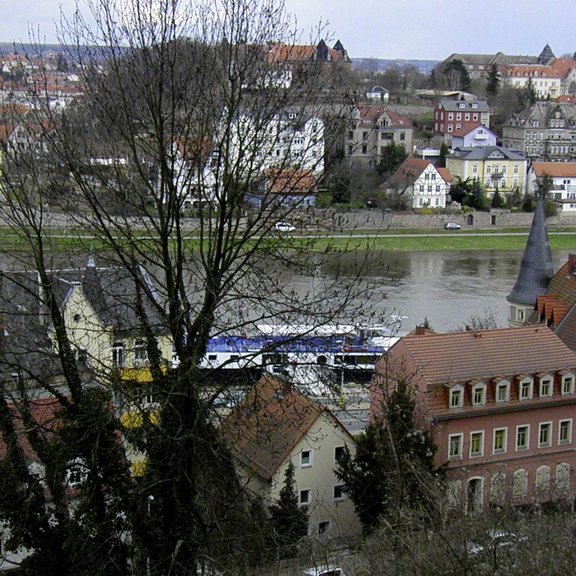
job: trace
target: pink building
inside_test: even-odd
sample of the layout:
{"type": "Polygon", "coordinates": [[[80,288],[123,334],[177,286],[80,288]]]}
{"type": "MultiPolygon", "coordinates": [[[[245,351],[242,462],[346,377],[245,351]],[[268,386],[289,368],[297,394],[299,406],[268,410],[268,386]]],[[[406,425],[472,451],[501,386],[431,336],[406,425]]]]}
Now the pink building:
{"type": "Polygon", "coordinates": [[[431,436],[437,448],[436,465],[446,467],[448,495],[451,505],[474,511],[502,505],[522,505],[573,498],[575,489],[573,474],[576,464],[573,436],[573,421],[576,416],[576,355],[547,326],[534,326],[443,334],[437,334],[420,328],[394,345],[378,364],[372,390],[372,411],[378,414],[389,391],[399,379],[408,379],[415,393],[418,422],[431,436]]]}

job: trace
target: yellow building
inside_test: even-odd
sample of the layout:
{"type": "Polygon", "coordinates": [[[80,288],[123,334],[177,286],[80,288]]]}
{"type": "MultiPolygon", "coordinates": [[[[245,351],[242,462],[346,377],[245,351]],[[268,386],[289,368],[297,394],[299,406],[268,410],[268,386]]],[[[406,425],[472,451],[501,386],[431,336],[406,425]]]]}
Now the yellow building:
{"type": "Polygon", "coordinates": [[[509,194],[516,191],[524,195],[526,187],[526,177],[528,166],[528,159],[520,153],[498,146],[478,146],[476,147],[456,148],[446,159],[446,167],[454,178],[458,178],[463,181],[467,179],[476,180],[480,182],[488,197],[492,197],[496,189],[501,193],[509,194]]]}

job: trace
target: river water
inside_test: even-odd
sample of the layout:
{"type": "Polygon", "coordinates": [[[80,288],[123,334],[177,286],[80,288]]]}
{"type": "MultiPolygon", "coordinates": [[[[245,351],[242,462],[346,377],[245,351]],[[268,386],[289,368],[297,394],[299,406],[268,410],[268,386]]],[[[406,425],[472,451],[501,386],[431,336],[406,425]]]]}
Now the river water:
{"type": "MultiPolygon", "coordinates": [[[[400,333],[406,333],[427,319],[431,328],[439,332],[455,331],[464,328],[471,318],[481,318],[492,317],[499,328],[507,326],[508,305],[506,297],[512,289],[516,280],[523,253],[500,251],[463,251],[459,252],[410,252],[380,253],[369,271],[368,280],[380,285],[385,296],[374,302],[375,315],[379,317],[383,313],[391,319],[401,318],[400,333]]],[[[553,252],[554,271],[564,264],[568,256],[568,251],[553,252]]]]}

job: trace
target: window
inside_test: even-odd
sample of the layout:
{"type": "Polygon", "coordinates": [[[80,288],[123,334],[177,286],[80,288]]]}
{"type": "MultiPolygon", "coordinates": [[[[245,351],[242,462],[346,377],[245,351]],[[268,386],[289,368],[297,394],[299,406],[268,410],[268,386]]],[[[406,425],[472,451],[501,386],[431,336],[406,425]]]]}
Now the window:
{"type": "Polygon", "coordinates": [[[507,428],[494,429],[493,444],[493,453],[502,453],[506,452],[507,446],[507,428]]]}
{"type": "Polygon", "coordinates": [[[530,426],[526,425],[516,427],[516,450],[518,451],[523,450],[527,450],[529,447],[529,427],[530,426]]]}
{"type": "Polygon", "coordinates": [[[343,484],[339,485],[335,485],[333,488],[333,495],[334,501],[341,501],[345,499],[344,486],[343,484]]]}
{"type": "Polygon", "coordinates": [[[484,434],[483,430],[479,432],[471,432],[470,437],[470,457],[478,457],[483,455],[484,434]]]}
{"type": "Polygon", "coordinates": [[[474,164],[472,168],[472,170],[473,174],[477,174],[478,172],[478,165],[476,164],[474,164]]]}
{"type": "Polygon", "coordinates": [[[362,145],[362,154],[367,154],[367,145],[362,145]]]}
{"type": "Polygon", "coordinates": [[[340,462],[344,459],[346,452],[345,446],[336,446],[334,450],[334,456],[335,462],[340,462]]]}
{"type": "Polygon", "coordinates": [[[136,340],[134,344],[134,360],[136,364],[142,363],[147,360],[147,356],[146,345],[144,340],[136,340]]]}
{"type": "Polygon", "coordinates": [[[500,403],[509,401],[509,393],[510,387],[509,382],[503,380],[498,383],[496,387],[496,402],[500,403]]]}
{"type": "Polygon", "coordinates": [[[462,452],[463,434],[454,434],[449,436],[449,456],[448,454],[449,459],[462,459],[462,452]]]}
{"type": "Polygon", "coordinates": [[[539,428],[539,435],[538,448],[546,447],[550,447],[551,443],[552,424],[549,421],[545,423],[540,423],[539,428]]]}
{"type": "Polygon", "coordinates": [[[300,455],[300,466],[301,468],[308,467],[312,466],[312,450],[302,450],[301,454],[300,455]]]}
{"type": "Polygon", "coordinates": [[[450,395],[449,408],[459,408],[463,406],[463,388],[460,386],[455,386],[450,389],[450,395]]]}
{"type": "Polygon", "coordinates": [[[299,495],[299,505],[302,506],[307,506],[310,504],[311,500],[311,491],[308,489],[303,489],[305,490],[300,490],[299,495]]]}
{"type": "Polygon", "coordinates": [[[549,377],[545,377],[540,380],[540,384],[539,395],[541,397],[548,397],[552,396],[552,379],[549,377]]]}
{"type": "Polygon", "coordinates": [[[568,394],[572,394],[574,391],[574,375],[570,374],[568,375],[563,376],[562,380],[561,389],[563,395],[568,394]]]}
{"type": "Polygon", "coordinates": [[[519,399],[524,400],[531,399],[532,395],[533,383],[531,378],[526,378],[521,380],[519,384],[519,399]]]}
{"type": "Polygon", "coordinates": [[[113,367],[118,368],[124,368],[124,346],[123,342],[113,342],[112,347],[112,361],[113,367]]]}
{"type": "Polygon", "coordinates": [[[400,141],[405,141],[406,137],[406,134],[403,132],[401,132],[400,135],[400,141]]]}
{"type": "Polygon", "coordinates": [[[474,385],[472,393],[472,405],[477,406],[485,404],[486,398],[486,388],[485,384],[482,383],[474,385]]]}
{"type": "Polygon", "coordinates": [[[330,530],[330,521],[322,521],[318,523],[318,535],[326,533],[330,530]]]}
{"type": "Polygon", "coordinates": [[[448,120],[453,120],[454,116],[453,113],[448,113],[448,120]]]}
{"type": "Polygon", "coordinates": [[[363,140],[367,140],[368,138],[368,132],[364,131],[363,133],[362,131],[362,138],[363,140]]]}
{"type": "Polygon", "coordinates": [[[560,445],[571,444],[572,428],[572,419],[567,420],[562,420],[559,422],[558,443],[560,445]]]}

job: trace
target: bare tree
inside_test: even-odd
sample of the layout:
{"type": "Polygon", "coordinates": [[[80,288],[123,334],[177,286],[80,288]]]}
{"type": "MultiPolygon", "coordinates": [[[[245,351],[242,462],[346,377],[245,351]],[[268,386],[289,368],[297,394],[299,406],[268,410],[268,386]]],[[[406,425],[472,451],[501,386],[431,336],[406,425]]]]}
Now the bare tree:
{"type": "Polygon", "coordinates": [[[2,359],[4,375],[18,374],[3,390],[0,406],[0,429],[5,447],[2,458],[3,482],[0,515],[11,535],[10,547],[24,552],[23,573],[63,574],[195,574],[208,557],[242,565],[257,545],[261,523],[236,473],[234,464],[218,433],[211,402],[217,392],[199,366],[211,337],[248,330],[260,322],[301,323],[312,327],[336,320],[361,318],[360,278],[345,282],[322,274],[331,253],[313,255],[314,240],[288,238],[275,231],[276,222],[287,220],[322,231],[300,201],[280,200],[312,174],[321,175],[323,108],[319,96],[328,78],[324,65],[309,60],[291,70],[290,59],[275,59],[273,48],[280,43],[289,54],[299,39],[292,22],[278,1],[92,0],[89,21],[77,13],[62,25],[67,64],[82,76],[84,97],[60,113],[52,108],[41,81],[34,86],[35,107],[27,116],[43,145],[12,151],[2,176],[7,219],[22,249],[2,276],[6,330],[2,359]],[[91,293],[92,308],[71,315],[64,304],[75,289],[91,293]],[[153,396],[153,411],[141,410],[133,427],[122,421],[122,402],[142,408],[141,396],[153,396]],[[127,377],[120,361],[124,353],[144,361],[146,378],[127,377]],[[81,279],[61,271],[89,253],[94,256],[81,279]],[[297,292],[286,279],[312,272],[316,280],[312,288],[297,292]],[[131,473],[130,451],[145,454],[145,466],[138,480],[131,473]],[[79,336],[78,323],[100,314],[103,332],[94,323],[79,336]],[[97,272],[99,264],[116,271],[104,282],[97,272]],[[50,421],[43,420],[38,407],[49,405],[50,421]],[[63,235],[70,239],[70,252],[62,254],[63,235]],[[174,363],[166,351],[166,340],[174,347],[174,363]],[[78,466],[82,471],[73,484],[70,479],[78,466]]]}

